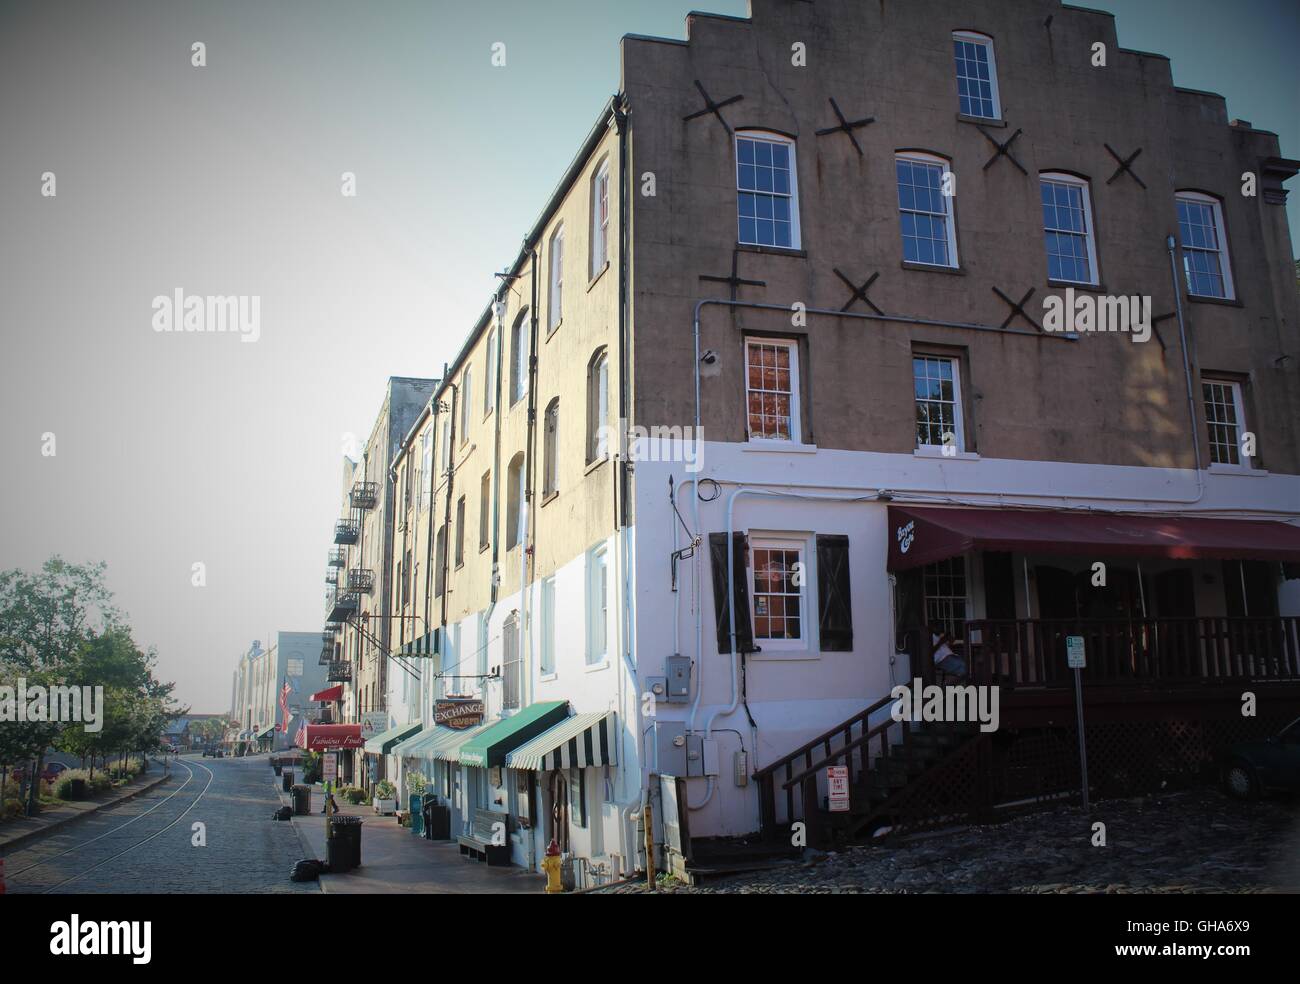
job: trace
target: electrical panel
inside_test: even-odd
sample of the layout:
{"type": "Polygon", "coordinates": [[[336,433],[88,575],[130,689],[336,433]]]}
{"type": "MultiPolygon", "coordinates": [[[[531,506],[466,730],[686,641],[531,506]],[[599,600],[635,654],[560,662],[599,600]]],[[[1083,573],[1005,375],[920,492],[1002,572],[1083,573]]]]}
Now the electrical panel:
{"type": "Polygon", "coordinates": [[[703,739],[702,744],[703,775],[715,777],[719,775],[719,742],[715,739],[703,739]]]}
{"type": "Polygon", "coordinates": [[[656,703],[668,701],[668,683],[666,677],[658,676],[660,677],[646,677],[646,683],[648,692],[652,695],[656,703]]]}
{"type": "Polygon", "coordinates": [[[703,768],[703,739],[701,735],[691,734],[686,736],[687,777],[699,777],[704,775],[703,768]]]}
{"type": "Polygon", "coordinates": [[[666,663],[668,678],[668,703],[687,703],[690,698],[691,659],[686,656],[675,655],[667,658],[666,663]]]}
{"type": "Polygon", "coordinates": [[[734,753],[734,769],[735,785],[739,787],[747,786],[749,781],[748,753],[743,750],[739,750],[734,753]]]}
{"type": "Polygon", "coordinates": [[[683,777],[688,776],[687,741],[684,721],[665,721],[656,719],[653,728],[659,775],[683,777]]]}

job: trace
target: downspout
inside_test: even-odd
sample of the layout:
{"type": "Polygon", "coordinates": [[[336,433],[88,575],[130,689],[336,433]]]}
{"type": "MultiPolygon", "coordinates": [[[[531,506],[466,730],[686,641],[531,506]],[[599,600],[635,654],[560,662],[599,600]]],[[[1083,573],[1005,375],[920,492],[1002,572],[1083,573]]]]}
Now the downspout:
{"type": "Polygon", "coordinates": [[[450,541],[451,504],[453,497],[455,466],[455,422],[458,397],[458,385],[450,384],[452,397],[448,413],[450,418],[447,427],[447,472],[443,532],[443,555],[441,559],[443,578],[443,588],[441,596],[440,626],[444,637],[447,623],[447,602],[449,591],[449,559],[452,547],[450,541]]]}
{"type": "Polygon", "coordinates": [[[519,703],[520,709],[528,705],[531,694],[531,676],[535,661],[533,621],[529,603],[530,584],[527,578],[530,568],[534,570],[535,528],[531,521],[534,498],[534,480],[537,408],[538,320],[538,254],[534,244],[530,254],[530,282],[528,392],[527,425],[524,471],[524,489],[519,501],[521,510],[519,538],[520,554],[520,611],[526,643],[527,660],[521,659],[522,666],[518,667],[519,703]]]}
{"type": "MultiPolygon", "coordinates": [[[[495,380],[484,380],[494,387],[493,404],[494,426],[494,452],[491,479],[491,497],[492,523],[490,533],[492,548],[491,558],[489,603],[484,618],[490,634],[491,619],[497,602],[500,582],[499,569],[500,518],[499,511],[499,497],[501,454],[501,387],[503,376],[502,358],[506,304],[503,296],[505,289],[504,284],[494,299],[493,306],[496,322],[495,380]]],[[[480,687],[486,687],[485,681],[479,680],[480,687]]]]}

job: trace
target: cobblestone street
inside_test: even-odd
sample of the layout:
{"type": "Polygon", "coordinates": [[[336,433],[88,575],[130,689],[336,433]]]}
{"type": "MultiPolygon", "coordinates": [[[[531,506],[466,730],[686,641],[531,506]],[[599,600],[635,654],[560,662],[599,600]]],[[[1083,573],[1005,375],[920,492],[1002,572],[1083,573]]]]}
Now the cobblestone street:
{"type": "MultiPolygon", "coordinates": [[[[663,889],[678,893],[1068,893],[1294,892],[1300,890],[1300,804],[1274,800],[1251,804],[1232,801],[1213,788],[1149,798],[1101,801],[1088,819],[1078,808],[1065,808],[1019,817],[1004,824],[948,830],[903,841],[826,854],[811,851],[808,858],[766,871],[709,880],[694,888],[667,881],[663,889]],[[1106,824],[1106,847],[1092,847],[1092,823],[1106,824]]],[[[615,893],[645,892],[644,886],[632,884],[607,889],[615,893]]]]}
{"type": "Polygon", "coordinates": [[[227,894],[317,892],[316,883],[292,883],[288,877],[292,862],[306,855],[291,825],[270,819],[279,805],[265,756],[216,760],[189,756],[172,764],[172,780],[120,806],[97,813],[59,833],[12,851],[6,856],[7,890],[11,894],[48,892],[93,894],[116,893],[227,894]],[[195,822],[205,825],[206,846],[193,846],[195,822]]]}

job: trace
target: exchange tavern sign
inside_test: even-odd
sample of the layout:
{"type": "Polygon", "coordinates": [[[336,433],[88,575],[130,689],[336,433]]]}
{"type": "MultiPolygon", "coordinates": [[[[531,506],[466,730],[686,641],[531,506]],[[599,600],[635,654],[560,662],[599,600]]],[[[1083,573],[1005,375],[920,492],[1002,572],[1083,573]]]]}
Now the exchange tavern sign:
{"type": "Polygon", "coordinates": [[[484,715],[484,702],[478,699],[443,699],[435,701],[434,716],[435,724],[458,730],[463,730],[476,726],[482,722],[484,715]]]}

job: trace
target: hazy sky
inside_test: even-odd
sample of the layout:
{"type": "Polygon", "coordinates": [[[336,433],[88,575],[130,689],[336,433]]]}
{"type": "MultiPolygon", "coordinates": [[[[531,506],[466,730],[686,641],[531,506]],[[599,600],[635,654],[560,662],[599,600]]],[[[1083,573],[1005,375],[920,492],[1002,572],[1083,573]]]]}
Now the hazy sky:
{"type": "MultiPolygon", "coordinates": [[[[161,672],[197,712],[228,709],[231,668],[250,641],[322,626],[325,558],[340,499],[340,455],[345,433],[368,435],[388,375],[433,376],[458,349],[494,285],[618,80],[618,39],[624,32],[683,37],[685,12],[694,6],[743,16],[744,0],[597,0],[331,3],[323,0],[73,3],[0,3],[0,433],[8,456],[0,489],[0,567],[34,567],[50,555],[109,563],[110,581],[142,644],[158,647],[161,672]],[[260,295],[261,338],[253,345],[231,335],[154,332],[152,300],[179,288],[196,295],[260,295]],[[343,171],[356,173],[357,197],[339,194],[343,171]],[[506,43],[507,67],[490,65],[491,44],[506,43]],[[41,197],[41,175],[55,173],[57,197],[41,197]],[[194,41],[206,44],[206,68],[190,65],[194,41]],[[206,587],[190,584],[195,562],[206,564],[206,587]],[[55,434],[56,456],[41,455],[44,433],[55,434]]],[[[1118,15],[1121,44],[1170,55],[1177,84],[1226,94],[1230,112],[1281,134],[1283,155],[1300,156],[1300,3],[1262,0],[1088,0],[1118,15]]],[[[1293,228],[1300,220],[1299,193],[1289,206],[1293,228]]]]}

